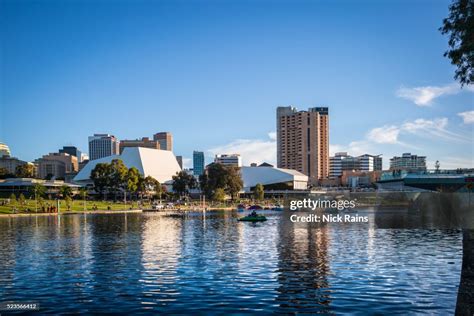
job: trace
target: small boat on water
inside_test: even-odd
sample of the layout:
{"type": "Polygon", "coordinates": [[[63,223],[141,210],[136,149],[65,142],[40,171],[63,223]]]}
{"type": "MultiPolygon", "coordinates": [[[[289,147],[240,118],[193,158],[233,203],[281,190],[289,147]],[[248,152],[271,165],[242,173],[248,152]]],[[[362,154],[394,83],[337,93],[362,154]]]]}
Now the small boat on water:
{"type": "Polygon", "coordinates": [[[252,216],[254,215],[247,215],[249,216],[242,217],[237,220],[240,221],[255,222],[266,221],[267,219],[266,217],[262,215],[260,215],[252,216]]]}
{"type": "Polygon", "coordinates": [[[253,205],[247,208],[249,210],[262,210],[263,208],[262,206],[258,205],[253,205]]]}

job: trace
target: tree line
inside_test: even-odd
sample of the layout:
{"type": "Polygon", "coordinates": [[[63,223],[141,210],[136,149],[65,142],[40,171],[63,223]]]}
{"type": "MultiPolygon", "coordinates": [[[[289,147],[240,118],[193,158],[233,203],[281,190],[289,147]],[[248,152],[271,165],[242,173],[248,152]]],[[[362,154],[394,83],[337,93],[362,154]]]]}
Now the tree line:
{"type": "Polygon", "coordinates": [[[173,191],[179,196],[187,196],[190,190],[200,188],[202,192],[208,199],[212,199],[217,201],[221,201],[225,200],[226,196],[230,196],[232,199],[236,198],[243,187],[243,184],[240,173],[240,168],[216,163],[211,163],[207,168],[206,173],[200,176],[198,181],[194,176],[182,171],[173,176],[173,191]]]}
{"type": "Polygon", "coordinates": [[[94,183],[95,190],[104,196],[104,199],[107,199],[108,195],[112,195],[116,200],[118,196],[122,196],[126,202],[127,196],[143,197],[153,191],[157,195],[161,195],[164,190],[159,181],[152,177],[151,176],[143,177],[136,167],[127,168],[121,159],[115,159],[108,163],[98,163],[91,172],[90,178],[94,183]]]}
{"type": "Polygon", "coordinates": [[[7,168],[0,167],[0,179],[13,178],[34,178],[35,176],[35,168],[33,165],[29,164],[23,164],[17,166],[14,173],[13,174],[9,172],[7,168]]]}

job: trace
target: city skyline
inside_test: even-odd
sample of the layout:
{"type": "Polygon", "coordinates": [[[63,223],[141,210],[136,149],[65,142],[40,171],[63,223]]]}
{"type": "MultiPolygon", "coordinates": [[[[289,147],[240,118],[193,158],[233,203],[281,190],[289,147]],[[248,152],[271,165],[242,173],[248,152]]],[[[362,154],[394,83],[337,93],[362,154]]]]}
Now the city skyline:
{"type": "Polygon", "coordinates": [[[453,79],[453,67],[442,55],[447,47],[447,39],[438,32],[450,1],[439,1],[426,6],[426,2],[376,4],[367,2],[356,3],[276,3],[270,8],[263,4],[167,3],[120,3],[113,6],[106,3],[64,3],[52,1],[44,4],[4,1],[0,15],[10,28],[2,30],[2,41],[10,44],[2,47],[2,78],[0,124],[0,141],[9,145],[13,155],[29,162],[69,144],[87,152],[87,137],[95,133],[109,133],[120,139],[136,139],[166,129],[174,135],[174,154],[183,156],[184,166],[190,168],[193,150],[203,150],[208,163],[217,154],[240,152],[245,165],[265,161],[276,165],[275,109],[279,106],[294,106],[301,110],[311,107],[328,106],[331,112],[330,137],[330,155],[343,150],[354,156],[362,154],[383,154],[384,168],[388,166],[389,158],[409,152],[427,156],[428,168],[433,168],[436,160],[440,160],[441,168],[474,167],[473,136],[474,118],[472,85],[460,89],[453,79]]]}

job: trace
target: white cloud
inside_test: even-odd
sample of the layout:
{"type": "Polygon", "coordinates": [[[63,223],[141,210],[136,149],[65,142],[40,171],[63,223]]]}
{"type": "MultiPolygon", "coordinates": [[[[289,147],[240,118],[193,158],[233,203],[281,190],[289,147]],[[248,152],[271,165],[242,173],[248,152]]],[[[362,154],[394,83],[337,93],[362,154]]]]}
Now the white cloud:
{"type": "Polygon", "coordinates": [[[474,111],[464,111],[466,112],[462,112],[458,113],[458,117],[459,115],[463,120],[464,124],[474,124],[474,111]]]}
{"type": "MultiPolygon", "coordinates": [[[[414,102],[418,106],[430,106],[435,99],[444,95],[452,95],[460,93],[462,90],[459,84],[455,83],[442,86],[426,86],[410,88],[404,87],[399,88],[396,92],[397,96],[414,102]]],[[[474,87],[470,86],[466,86],[464,90],[474,91],[474,87]]]]}
{"type": "Polygon", "coordinates": [[[189,169],[193,167],[192,160],[191,158],[186,158],[184,157],[182,158],[183,162],[183,168],[189,169]]]}
{"type": "Polygon", "coordinates": [[[367,135],[367,139],[370,141],[381,144],[397,144],[398,142],[398,137],[400,132],[400,128],[394,125],[390,125],[392,126],[386,126],[375,128],[369,131],[367,135]]]}
{"type": "MultiPolygon", "coordinates": [[[[398,145],[405,148],[420,150],[420,148],[402,141],[399,139],[408,136],[414,136],[433,139],[436,141],[442,139],[449,141],[459,141],[468,142],[473,140],[465,136],[452,132],[447,129],[448,125],[448,118],[423,119],[421,118],[411,121],[407,121],[402,124],[396,125],[386,125],[374,128],[369,131],[364,139],[357,141],[353,141],[346,146],[336,144],[330,145],[330,155],[333,155],[337,152],[347,152],[351,155],[355,156],[367,153],[372,154],[380,154],[380,145],[398,145]]],[[[395,149],[400,151],[400,148],[395,149]]]]}
{"type": "Polygon", "coordinates": [[[376,150],[376,146],[371,142],[367,140],[361,140],[359,141],[353,141],[351,142],[346,146],[336,144],[334,145],[330,145],[330,156],[334,156],[336,152],[346,152],[350,155],[355,156],[361,155],[369,153],[370,154],[374,154],[376,150]]]}
{"type": "Polygon", "coordinates": [[[261,139],[239,139],[225,145],[215,147],[207,150],[207,152],[213,156],[217,154],[230,154],[235,153],[240,154],[244,165],[249,165],[254,162],[259,164],[265,162],[276,165],[276,132],[272,132],[268,134],[268,139],[265,140],[261,139]]]}
{"type": "Polygon", "coordinates": [[[411,122],[405,122],[401,127],[402,131],[404,131],[418,136],[432,138],[442,138],[446,140],[459,141],[468,141],[469,138],[459,134],[447,130],[448,120],[447,118],[439,118],[431,120],[421,119],[421,118],[415,120],[411,122]]]}
{"type": "Polygon", "coordinates": [[[330,156],[334,156],[335,154],[335,153],[347,151],[347,148],[341,145],[335,144],[330,144],[329,146],[329,150],[330,156]]]}

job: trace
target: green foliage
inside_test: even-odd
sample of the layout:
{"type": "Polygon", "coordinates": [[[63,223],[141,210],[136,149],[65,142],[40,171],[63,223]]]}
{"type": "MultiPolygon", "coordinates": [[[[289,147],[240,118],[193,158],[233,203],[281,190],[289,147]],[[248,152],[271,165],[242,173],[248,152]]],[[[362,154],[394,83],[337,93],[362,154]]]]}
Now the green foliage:
{"type": "Polygon", "coordinates": [[[261,183],[257,183],[254,189],[254,198],[259,201],[263,200],[264,198],[264,188],[262,184],[261,183]]]}
{"type": "Polygon", "coordinates": [[[173,179],[173,191],[180,195],[187,194],[189,193],[189,190],[197,187],[197,182],[195,178],[191,175],[183,171],[179,171],[172,179],[173,179]]]}
{"type": "Polygon", "coordinates": [[[145,177],[147,178],[142,178],[142,180],[139,184],[139,190],[144,193],[148,195],[150,193],[154,193],[159,196],[163,193],[163,190],[159,181],[154,178],[150,176],[145,177]]]}
{"type": "Polygon", "coordinates": [[[21,205],[25,205],[26,201],[26,199],[23,193],[21,193],[18,198],[18,203],[21,205]]]}
{"type": "Polygon", "coordinates": [[[31,196],[35,197],[36,199],[40,197],[44,197],[46,193],[47,190],[45,186],[40,183],[36,183],[30,188],[30,192],[31,196]]]}
{"type": "Polygon", "coordinates": [[[138,170],[134,167],[133,167],[129,169],[128,170],[126,178],[126,190],[131,193],[137,193],[139,189],[139,184],[142,180],[141,181],[142,177],[138,170]]]}
{"type": "Polygon", "coordinates": [[[79,193],[82,199],[85,200],[86,200],[86,199],[88,195],[88,189],[86,187],[82,187],[79,189],[79,193]]]}
{"type": "Polygon", "coordinates": [[[226,177],[227,185],[226,192],[231,195],[232,199],[236,198],[238,194],[243,187],[243,183],[242,179],[240,175],[240,170],[239,168],[230,166],[230,167],[225,168],[227,169],[227,173],[226,177]]]}
{"type": "Polygon", "coordinates": [[[126,190],[128,183],[127,178],[128,174],[128,170],[122,160],[118,159],[113,159],[109,165],[110,171],[110,175],[109,173],[110,180],[109,182],[110,190],[117,195],[122,190],[126,190]]]}
{"type": "Polygon", "coordinates": [[[12,192],[9,198],[10,200],[10,204],[14,204],[17,200],[16,197],[17,196],[13,193],[12,192]]]}
{"type": "Polygon", "coordinates": [[[214,200],[220,202],[221,202],[225,201],[226,195],[225,190],[222,188],[218,188],[214,191],[213,198],[214,200]]]}
{"type": "Polygon", "coordinates": [[[66,185],[62,185],[64,186],[61,186],[59,191],[60,195],[64,198],[73,196],[72,195],[72,188],[66,185]]]}
{"type": "Polygon", "coordinates": [[[444,34],[448,34],[449,38],[448,42],[449,48],[444,54],[444,56],[449,58],[452,64],[456,66],[455,74],[454,78],[459,81],[463,85],[469,85],[474,83],[474,1],[470,0],[454,0],[449,8],[450,12],[448,17],[443,20],[443,25],[439,30],[444,34]]]}
{"type": "Polygon", "coordinates": [[[100,193],[105,194],[109,192],[115,194],[116,197],[117,194],[129,192],[135,194],[145,191],[148,184],[153,183],[149,178],[147,183],[136,167],[128,169],[121,159],[115,159],[108,163],[98,163],[91,172],[91,179],[94,183],[95,190],[100,193]]]}
{"type": "Polygon", "coordinates": [[[33,178],[35,173],[34,166],[30,164],[24,164],[16,167],[15,171],[15,175],[20,178],[33,178]]]}
{"type": "Polygon", "coordinates": [[[91,172],[90,178],[94,183],[95,190],[99,193],[104,193],[105,194],[109,188],[111,179],[111,169],[109,164],[105,163],[98,163],[91,172]]]}
{"type": "Polygon", "coordinates": [[[64,199],[66,206],[66,207],[68,211],[71,210],[72,203],[72,199],[68,194],[64,199]]]}
{"type": "Polygon", "coordinates": [[[14,174],[10,174],[8,170],[6,168],[0,167],[0,179],[3,179],[15,177],[15,175],[14,174]]]}
{"type": "Polygon", "coordinates": [[[240,174],[239,168],[231,166],[225,166],[221,164],[213,163],[208,166],[206,174],[202,175],[200,178],[200,185],[202,190],[207,197],[211,198],[217,189],[223,189],[225,193],[229,194],[234,199],[242,188],[243,184],[240,174]]]}
{"type": "Polygon", "coordinates": [[[43,207],[45,204],[45,200],[44,202],[43,196],[42,198],[41,196],[37,198],[37,202],[40,207],[43,207]]]}

